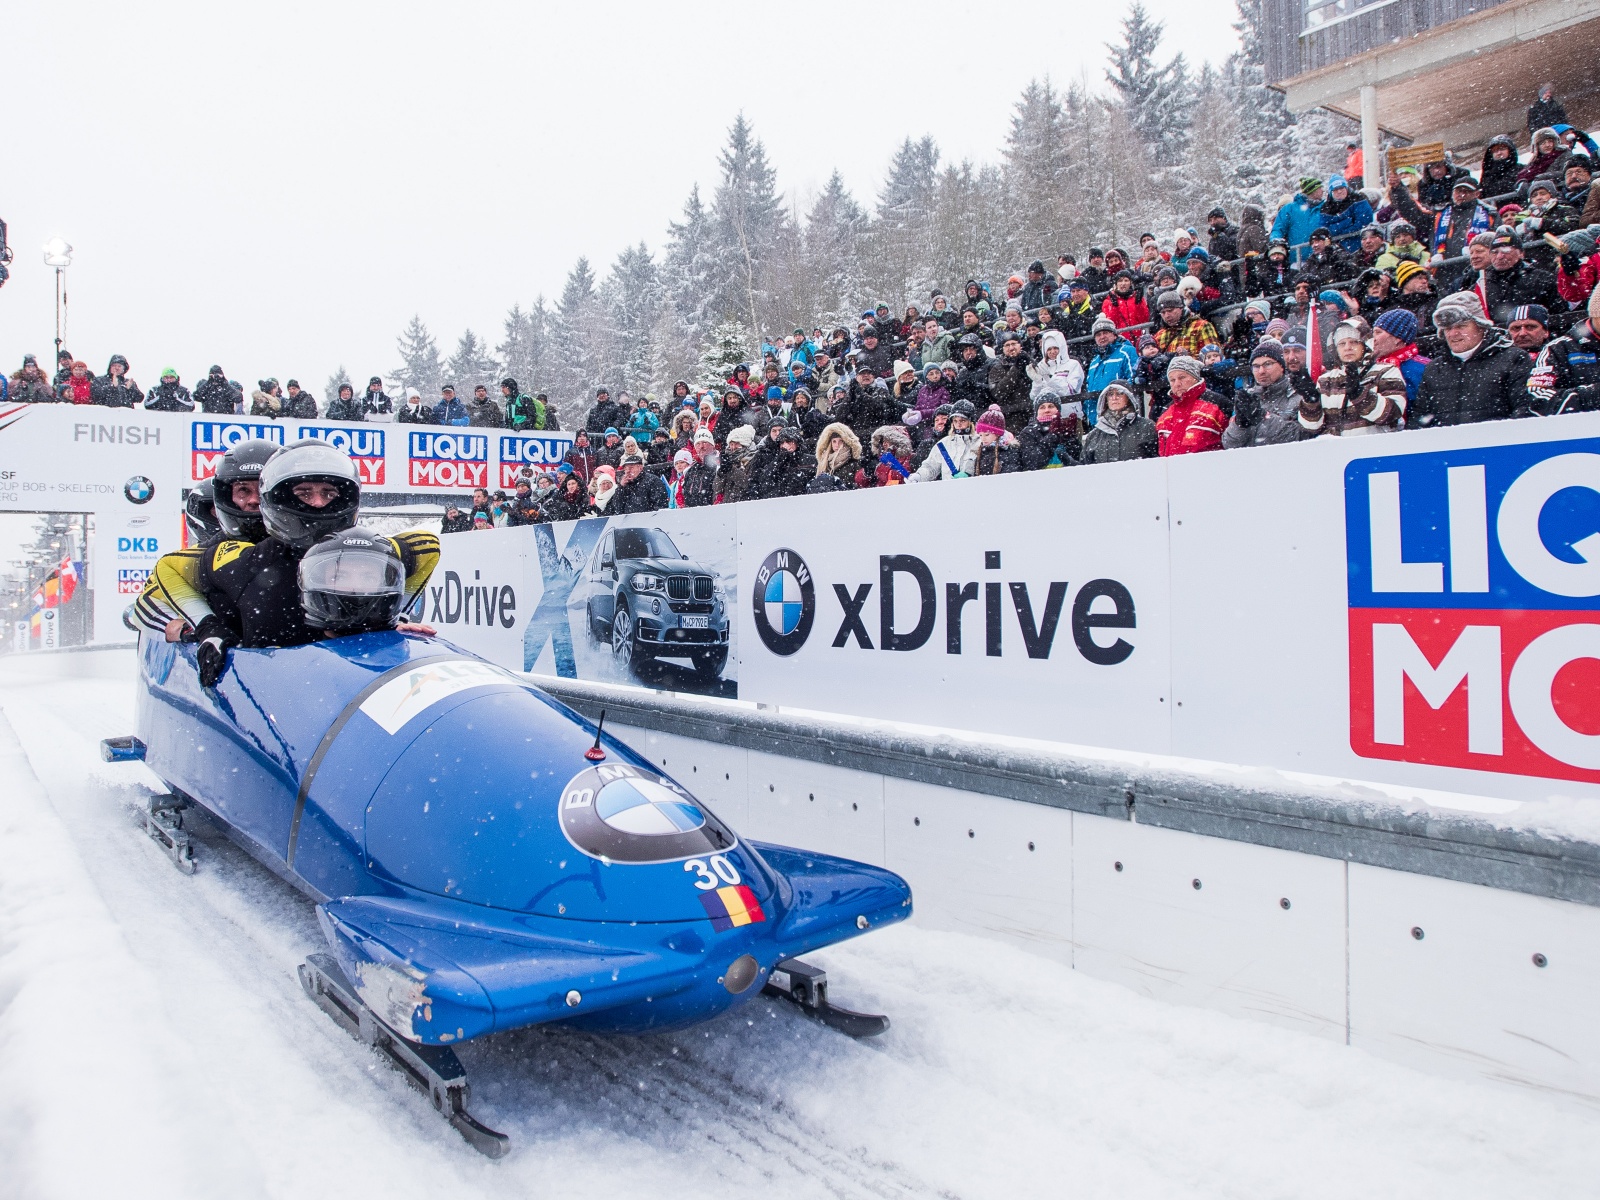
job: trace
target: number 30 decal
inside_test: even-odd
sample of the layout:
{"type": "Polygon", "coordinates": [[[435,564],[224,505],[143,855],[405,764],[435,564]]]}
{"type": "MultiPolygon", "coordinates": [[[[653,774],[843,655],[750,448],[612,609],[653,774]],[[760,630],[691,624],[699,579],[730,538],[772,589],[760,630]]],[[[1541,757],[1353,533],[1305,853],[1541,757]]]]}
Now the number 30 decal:
{"type": "Polygon", "coordinates": [[[691,859],[684,862],[683,870],[697,873],[693,884],[699,890],[708,891],[724,885],[731,886],[739,884],[741,880],[738,871],[725,855],[714,855],[708,861],[700,859],[691,859]]]}

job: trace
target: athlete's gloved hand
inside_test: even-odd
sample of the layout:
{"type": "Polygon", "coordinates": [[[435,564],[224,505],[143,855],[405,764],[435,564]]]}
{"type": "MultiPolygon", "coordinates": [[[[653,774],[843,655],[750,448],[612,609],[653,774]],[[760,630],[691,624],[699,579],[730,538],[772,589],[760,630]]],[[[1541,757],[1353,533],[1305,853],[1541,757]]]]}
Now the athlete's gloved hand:
{"type": "Polygon", "coordinates": [[[197,645],[196,655],[200,681],[203,688],[215,688],[226,668],[228,650],[237,644],[238,638],[228,626],[213,614],[203,619],[195,629],[193,637],[197,645]]]}

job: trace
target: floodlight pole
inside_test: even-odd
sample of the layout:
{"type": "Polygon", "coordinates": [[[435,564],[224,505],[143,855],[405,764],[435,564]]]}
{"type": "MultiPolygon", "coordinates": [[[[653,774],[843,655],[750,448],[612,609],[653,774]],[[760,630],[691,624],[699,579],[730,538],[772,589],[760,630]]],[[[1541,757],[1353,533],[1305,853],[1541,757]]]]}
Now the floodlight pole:
{"type": "Polygon", "coordinates": [[[55,345],[57,366],[59,367],[60,354],[63,343],[63,333],[66,298],[64,283],[64,268],[57,266],[55,270],[56,296],[55,318],[55,345]]]}

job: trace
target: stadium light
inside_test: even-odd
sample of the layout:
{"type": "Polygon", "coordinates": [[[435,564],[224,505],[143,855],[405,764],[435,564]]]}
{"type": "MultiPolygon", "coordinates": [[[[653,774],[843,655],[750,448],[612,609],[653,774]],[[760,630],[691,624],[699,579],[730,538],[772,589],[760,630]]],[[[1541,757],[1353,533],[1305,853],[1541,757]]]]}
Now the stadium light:
{"type": "Polygon", "coordinates": [[[56,331],[55,342],[57,366],[59,366],[60,353],[63,341],[67,299],[64,281],[64,271],[72,262],[73,247],[58,235],[43,246],[44,264],[55,269],[56,283],[56,331]]]}

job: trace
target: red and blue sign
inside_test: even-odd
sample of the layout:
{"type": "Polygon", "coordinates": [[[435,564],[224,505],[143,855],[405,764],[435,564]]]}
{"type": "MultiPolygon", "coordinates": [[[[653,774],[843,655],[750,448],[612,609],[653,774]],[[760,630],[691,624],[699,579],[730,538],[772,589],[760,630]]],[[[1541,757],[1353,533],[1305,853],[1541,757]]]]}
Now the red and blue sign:
{"type": "Polygon", "coordinates": [[[282,426],[270,421],[256,422],[221,420],[196,420],[191,427],[191,479],[197,482],[211,477],[223,455],[231,448],[246,440],[260,438],[284,444],[284,432],[282,426]]]}
{"type": "Polygon", "coordinates": [[[1359,756],[1600,783],[1600,438],[1357,459],[1345,471],[1350,669],[1350,743],[1359,756]]]}
{"type": "Polygon", "coordinates": [[[549,468],[560,465],[573,443],[570,437],[555,437],[533,434],[502,434],[500,438],[500,474],[499,487],[507,489],[514,488],[520,478],[522,467],[549,468]]]}
{"type": "Polygon", "coordinates": [[[411,431],[408,438],[409,483],[414,487],[449,489],[488,488],[488,436],[480,434],[411,431]]]}
{"type": "Polygon", "coordinates": [[[381,427],[365,426],[336,426],[301,424],[298,431],[300,438],[317,438],[328,442],[349,456],[357,468],[359,482],[363,485],[381,486],[385,484],[386,443],[385,432],[381,427]]]}

